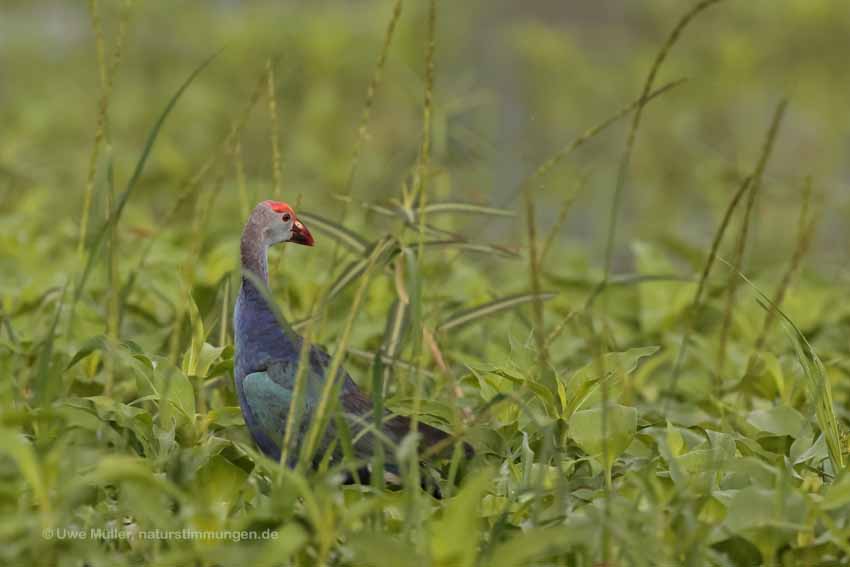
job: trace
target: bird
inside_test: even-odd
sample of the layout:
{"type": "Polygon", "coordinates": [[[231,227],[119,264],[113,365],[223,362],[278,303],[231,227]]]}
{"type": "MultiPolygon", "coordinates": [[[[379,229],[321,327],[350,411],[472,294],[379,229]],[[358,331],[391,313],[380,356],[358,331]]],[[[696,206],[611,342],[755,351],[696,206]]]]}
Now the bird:
{"type": "MultiPolygon", "coordinates": [[[[235,344],[234,377],[239,404],[247,427],[257,447],[270,458],[279,461],[304,339],[270,307],[267,301],[268,293],[257,286],[268,285],[268,248],[276,244],[290,243],[313,247],[315,243],[312,234],[287,203],[267,199],[256,205],[245,224],[240,243],[242,281],[234,309],[234,340],[235,344]]],[[[355,458],[366,460],[372,455],[376,444],[382,442],[364,425],[374,423],[372,401],[361,391],[346,370],[341,366],[336,378],[341,381],[338,402],[354,441],[355,458]]],[[[298,429],[290,434],[295,446],[287,454],[287,466],[294,467],[311,422],[314,418],[323,385],[329,378],[330,355],[318,345],[310,345],[299,419],[296,424],[298,429]]],[[[381,433],[396,445],[410,432],[411,424],[407,417],[385,413],[381,433]]],[[[441,430],[420,422],[417,429],[425,446],[432,446],[445,440],[450,436],[441,430]]],[[[315,466],[334,438],[334,421],[330,420],[326,433],[320,441],[311,466],[315,466]]],[[[390,452],[384,472],[398,473],[390,452]]]]}

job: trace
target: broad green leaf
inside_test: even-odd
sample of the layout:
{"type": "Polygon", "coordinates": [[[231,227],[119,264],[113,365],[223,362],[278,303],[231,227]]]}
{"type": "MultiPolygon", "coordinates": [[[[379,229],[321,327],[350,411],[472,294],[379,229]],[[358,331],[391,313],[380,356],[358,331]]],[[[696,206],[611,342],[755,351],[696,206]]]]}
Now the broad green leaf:
{"type": "Polygon", "coordinates": [[[207,416],[209,423],[225,428],[228,427],[240,426],[244,424],[244,418],[240,407],[236,406],[226,406],[208,411],[207,416]]]}
{"type": "Polygon", "coordinates": [[[308,535],[304,528],[297,523],[293,522],[286,525],[277,532],[277,538],[266,545],[256,564],[259,565],[269,565],[286,564],[290,557],[301,549],[309,540],[308,535]]]}
{"type": "Polygon", "coordinates": [[[108,346],[108,340],[106,336],[102,335],[97,335],[86,340],[68,364],[66,370],[70,369],[79,362],[95,352],[105,350],[108,346]]]}
{"type": "Polygon", "coordinates": [[[667,421],[667,430],[666,441],[673,457],[680,456],[685,448],[685,441],[680,431],[669,421],[667,421]]]}
{"type": "Polygon", "coordinates": [[[607,444],[607,462],[602,463],[606,468],[610,469],[617,457],[624,452],[631,442],[635,435],[637,426],[637,410],[632,407],[611,404],[607,408],[607,412],[603,412],[603,407],[577,411],[569,419],[569,435],[587,455],[599,458],[603,452],[603,446],[607,444]],[[603,413],[605,418],[605,436],[603,436],[603,413]]]}
{"type": "MultiPolygon", "coordinates": [[[[657,332],[666,328],[679,319],[681,315],[691,304],[696,284],[692,282],[668,281],[656,281],[637,287],[640,303],[640,314],[641,328],[648,333],[657,332]]],[[[644,242],[637,242],[632,246],[636,257],[637,267],[640,274],[671,274],[677,272],[670,261],[652,246],[644,242]]]]}
{"type": "Polygon", "coordinates": [[[355,564],[367,567],[396,567],[400,566],[423,567],[428,564],[417,553],[415,548],[409,542],[405,542],[398,538],[386,534],[375,532],[371,533],[367,532],[352,540],[351,545],[356,560],[355,564]]]}
{"type": "Polygon", "coordinates": [[[441,518],[431,523],[431,556],[438,565],[450,565],[458,567],[470,567],[475,565],[478,549],[478,541],[480,537],[480,517],[481,501],[489,486],[491,473],[485,469],[479,471],[467,480],[458,494],[448,502],[441,518]]]}
{"type": "Polygon", "coordinates": [[[818,463],[829,458],[829,453],[826,441],[825,436],[821,433],[814,442],[801,453],[799,455],[795,455],[795,447],[792,443],[791,456],[795,465],[807,462],[815,458],[815,463],[818,463]]]}
{"type": "Polygon", "coordinates": [[[580,535],[566,526],[532,529],[526,532],[522,532],[495,546],[490,555],[486,564],[490,567],[526,567],[534,561],[559,554],[568,550],[580,542],[580,535]]]}
{"type": "Polygon", "coordinates": [[[247,478],[247,473],[220,455],[213,455],[197,473],[192,485],[204,504],[219,514],[220,520],[225,520],[230,509],[236,500],[247,478]]]}
{"type": "MultiPolygon", "coordinates": [[[[564,418],[568,418],[578,409],[590,407],[601,402],[601,382],[597,373],[597,363],[592,361],[573,373],[565,382],[565,399],[562,403],[564,418]]],[[[603,356],[603,363],[606,373],[605,379],[609,381],[609,385],[612,401],[617,399],[617,390],[621,383],[624,375],[632,373],[638,366],[641,359],[656,354],[661,348],[657,346],[650,346],[631,349],[625,352],[613,353],[608,353],[603,356]]]]}
{"type": "Polygon", "coordinates": [[[784,490],[747,487],[737,492],[728,504],[724,526],[732,532],[744,536],[762,550],[775,549],[784,538],[783,534],[791,533],[805,529],[806,505],[804,498],[793,488],[788,487],[784,490]]]}
{"type": "Polygon", "coordinates": [[[850,506],[850,474],[844,473],[841,478],[829,486],[823,494],[823,498],[820,504],[820,508],[824,510],[836,510],[850,506]]]}
{"type": "Polygon", "coordinates": [[[147,373],[137,372],[137,386],[142,396],[153,396],[159,400],[159,421],[162,427],[168,428],[173,421],[179,426],[192,421],[195,414],[195,393],[192,384],[184,373],[164,358],[157,358],[154,362],[154,368],[150,369],[147,373]]]}
{"type": "Polygon", "coordinates": [[[65,419],[67,427],[79,427],[90,431],[96,434],[105,441],[111,441],[117,446],[121,446],[125,442],[117,440],[129,437],[129,431],[142,446],[146,454],[153,454],[153,420],[150,414],[143,409],[119,402],[109,397],[103,396],[94,396],[86,398],[68,398],[58,406],[56,411],[65,419]]]}
{"type": "Polygon", "coordinates": [[[811,435],[811,429],[806,418],[796,410],[787,406],[777,406],[764,410],[758,410],[751,412],[747,418],[748,422],[761,431],[774,435],[795,437],[811,435]]]}
{"type": "Polygon", "coordinates": [[[194,375],[201,378],[207,378],[210,374],[210,370],[214,363],[219,360],[220,357],[227,347],[217,347],[205,342],[204,342],[199,353],[194,375]]]}
{"type": "Polygon", "coordinates": [[[95,469],[81,478],[79,482],[85,484],[105,484],[120,483],[130,481],[144,483],[156,487],[163,492],[184,501],[186,500],[185,494],[176,486],[163,476],[154,473],[149,462],[144,459],[120,455],[110,455],[102,459],[97,465],[95,469]]]}

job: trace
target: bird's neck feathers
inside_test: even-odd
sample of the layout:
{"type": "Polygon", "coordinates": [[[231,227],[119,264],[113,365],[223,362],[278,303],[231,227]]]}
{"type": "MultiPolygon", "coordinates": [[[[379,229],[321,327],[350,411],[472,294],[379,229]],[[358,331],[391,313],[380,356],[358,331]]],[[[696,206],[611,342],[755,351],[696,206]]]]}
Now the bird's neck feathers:
{"type": "Polygon", "coordinates": [[[283,319],[281,314],[269,306],[267,299],[269,293],[268,280],[268,252],[269,244],[263,228],[263,223],[255,210],[246,225],[241,238],[240,249],[242,277],[242,283],[240,291],[240,298],[236,306],[237,311],[241,310],[243,315],[255,323],[255,330],[261,332],[266,327],[282,331],[288,335],[294,334],[288,323],[283,319]],[[266,289],[258,289],[261,285],[266,289]],[[247,276],[250,272],[254,277],[247,276]]]}
{"type": "MultiPolygon", "coordinates": [[[[253,214],[246,225],[242,235],[240,248],[241,258],[241,266],[243,273],[248,272],[252,273],[264,283],[268,284],[268,264],[267,260],[268,246],[266,242],[262,227],[253,214]]],[[[243,274],[243,285],[246,284],[253,286],[243,274]]]]}

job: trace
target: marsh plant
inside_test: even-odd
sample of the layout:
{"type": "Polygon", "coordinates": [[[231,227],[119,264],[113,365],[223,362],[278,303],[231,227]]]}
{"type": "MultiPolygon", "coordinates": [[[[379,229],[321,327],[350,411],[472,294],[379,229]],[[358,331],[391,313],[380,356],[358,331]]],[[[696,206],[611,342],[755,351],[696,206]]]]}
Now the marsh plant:
{"type": "Polygon", "coordinates": [[[850,23],[843,3],[808,0],[615,3],[626,19],[611,23],[594,8],[570,8],[584,32],[542,17],[566,9],[541,1],[532,18],[508,2],[475,2],[249,3],[180,6],[90,0],[87,6],[10,2],[0,27],[1,62],[20,80],[0,87],[0,212],[0,431],[0,565],[362,565],[385,566],[668,565],[672,566],[847,565],[850,560],[850,476],[846,473],[850,344],[845,197],[838,192],[841,159],[809,152],[810,142],[847,156],[846,47],[850,23]],[[256,202],[290,202],[316,244],[271,251],[264,300],[308,344],[325,345],[331,375],[344,366],[374,409],[353,428],[329,385],[307,431],[306,450],[274,460],[259,450],[246,429],[235,390],[233,307],[244,275],[239,267],[239,233],[256,202]],[[380,431],[382,414],[410,419],[410,434],[378,439],[369,455],[356,451],[358,431],[380,431]],[[493,52],[512,56],[496,86],[480,80],[493,52]],[[611,43],[607,61],[592,47],[617,36],[630,47],[611,43]],[[766,64],[798,80],[763,79],[766,64]],[[446,432],[437,447],[422,441],[432,427],[446,432]],[[477,70],[469,48],[487,63],[477,70]],[[331,430],[330,446],[316,442],[331,430]]]}

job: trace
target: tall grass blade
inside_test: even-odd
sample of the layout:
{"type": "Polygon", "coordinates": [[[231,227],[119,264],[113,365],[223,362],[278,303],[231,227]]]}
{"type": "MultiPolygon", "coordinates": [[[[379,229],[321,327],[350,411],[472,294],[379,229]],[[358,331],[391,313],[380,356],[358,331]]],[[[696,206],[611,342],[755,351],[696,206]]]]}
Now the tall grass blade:
{"type": "Polygon", "coordinates": [[[678,22],[656,56],[654,60],[644,85],[643,91],[635,109],[624,152],[619,165],[618,176],[611,207],[605,251],[603,286],[607,283],[612,267],[614,247],[616,239],[616,232],[623,193],[625,189],[626,179],[637,134],[644,108],[649,99],[657,74],[670,51],[688,24],[703,11],[723,0],[703,0],[690,9],[678,22]]]}
{"type": "Polygon", "coordinates": [[[542,292],[538,293],[525,293],[505,297],[477,306],[457,312],[445,318],[437,327],[437,332],[448,332],[461,327],[485,318],[533,301],[537,298],[542,301],[549,300],[557,296],[557,293],[551,292],[542,292]]]}
{"type": "Polygon", "coordinates": [[[181,85],[169,101],[149,133],[145,144],[131,176],[123,193],[118,200],[106,223],[102,226],[90,247],[86,264],[75,290],[69,327],[72,326],[75,307],[81,297],[94,264],[98,258],[98,252],[106,235],[113,225],[117,225],[129,198],[137,184],[146,164],[151,151],[158,137],[160,130],[181,96],[198,75],[217,57],[220,52],[216,52],[201,63],[187,78],[181,85]]]}
{"type": "Polygon", "coordinates": [[[593,127],[589,128],[543,163],[523,182],[511,196],[509,200],[511,201],[519,195],[527,184],[537,185],[549,172],[570,155],[590,140],[623,118],[627,116],[637,108],[657,98],[671,90],[685,83],[686,79],[682,78],[666,84],[655,90],[646,97],[632,102],[613,115],[593,127]]]}
{"type": "Polygon", "coordinates": [[[52,508],[51,497],[43,469],[30,440],[20,432],[2,427],[0,431],[0,454],[10,458],[17,466],[23,478],[27,481],[38,504],[40,512],[42,527],[46,529],[51,523],[51,512],[52,508]]]}
{"type": "MultiPolygon", "coordinates": [[[[809,210],[812,188],[811,178],[807,178],[805,189],[804,188],[803,201],[799,215],[796,245],[788,266],[771,300],[774,305],[781,306],[794,276],[797,272],[804,256],[809,248],[816,225],[816,218],[809,219],[809,210]]],[[[753,350],[748,361],[746,374],[749,374],[765,344],[767,337],[775,319],[776,313],[772,308],[766,313],[762,328],[754,344],[753,350]]]]}
{"type": "MultiPolygon", "coordinates": [[[[381,50],[372,73],[368,87],[353,149],[347,177],[343,192],[340,196],[344,204],[340,212],[338,224],[342,225],[345,221],[348,210],[348,204],[351,200],[355,180],[359,165],[363,147],[368,137],[368,129],[375,98],[382,81],[385,65],[398,23],[401,16],[403,4],[402,0],[395,0],[392,12],[385,33],[381,50]]],[[[332,257],[332,269],[328,272],[330,278],[335,269],[338,259],[339,248],[337,244],[334,249],[332,257]]]]}
{"type": "MultiPolygon", "coordinates": [[[[349,346],[347,350],[348,354],[368,362],[373,362],[379,359],[382,365],[387,366],[391,366],[406,370],[411,372],[415,369],[415,365],[407,361],[392,358],[382,353],[377,353],[355,348],[349,346]]],[[[434,377],[430,371],[422,370],[424,376],[434,377]]]]}
{"type": "Polygon", "coordinates": [[[518,253],[502,246],[487,244],[476,243],[454,238],[453,240],[443,240],[427,241],[423,243],[424,249],[435,248],[452,248],[467,251],[509,258],[515,258],[520,257],[518,253]]]}
{"type": "Polygon", "coordinates": [[[767,312],[773,311],[782,317],[790,330],[789,334],[794,345],[798,360],[805,374],[810,401],[814,404],[817,421],[826,439],[830,457],[834,470],[838,473],[844,470],[844,460],[838,423],[834,408],[831,384],[824,366],[811,344],[802,332],[788,315],[762,291],[743,273],[734,269],[731,263],[723,259],[718,258],[756,293],[759,305],[767,312]]]}
{"type": "Polygon", "coordinates": [[[453,202],[438,202],[429,204],[422,208],[422,212],[429,215],[438,214],[452,214],[467,213],[501,217],[512,217],[517,216],[515,212],[509,210],[479,205],[471,203],[453,202]]]}
{"type": "MultiPolygon", "coordinates": [[[[160,229],[149,238],[136,267],[131,272],[121,292],[121,303],[119,319],[123,317],[127,301],[139,275],[145,266],[154,246],[160,237],[167,232],[163,228],[169,226],[178,219],[180,212],[190,199],[197,197],[202,181],[216,165],[222,162],[222,157],[228,153],[235,155],[237,160],[237,178],[240,190],[240,199],[244,194],[247,199],[247,193],[244,185],[244,167],[239,181],[239,167],[241,156],[241,149],[237,152],[237,146],[241,148],[239,144],[239,137],[252,111],[262,94],[264,85],[264,77],[260,77],[257,83],[251,97],[243,110],[233,122],[229,132],[220,143],[216,151],[211,152],[210,157],[197,169],[193,175],[184,181],[181,185],[173,205],[160,224],[160,229]]],[[[243,204],[247,210],[248,205],[246,200],[243,204]]]]}
{"type": "Polygon", "coordinates": [[[61,384],[55,383],[59,377],[55,371],[53,360],[56,332],[65,302],[65,298],[68,282],[63,287],[49,331],[42,347],[39,353],[37,367],[37,383],[35,391],[35,396],[41,406],[47,406],[52,402],[60,390],[61,384]]]}
{"type": "Polygon", "coordinates": [[[792,336],[798,360],[803,368],[806,377],[809,396],[814,402],[817,421],[826,439],[830,457],[834,470],[839,473],[844,471],[845,465],[838,422],[835,412],[831,385],[824,366],[811,345],[802,333],[785,314],[774,305],[769,305],[768,308],[778,312],[793,331],[792,336]]]}
{"type": "Polygon", "coordinates": [[[341,292],[361,275],[362,275],[369,265],[369,258],[361,258],[350,263],[330,287],[326,300],[329,301],[341,292]]]}
{"type": "Polygon", "coordinates": [[[702,306],[702,296],[721,243],[734,212],[743,196],[750,187],[751,183],[751,176],[743,180],[726,209],[719,226],[715,233],[708,257],[702,271],[686,321],[686,326],[673,369],[669,392],[670,399],[676,396],[679,378],[694,326],[701,312],[702,306]]]}
{"type": "Polygon", "coordinates": [[[371,270],[389,242],[385,240],[373,250],[364,269],[364,276],[361,280],[350,309],[341,337],[329,364],[319,401],[304,443],[299,459],[299,467],[312,462],[314,453],[318,448],[320,440],[323,436],[336,399],[334,395],[341,381],[339,377],[342,362],[352,331],[354,321],[358,313],[369,282],[371,270]]]}
{"type": "Polygon", "coordinates": [[[90,156],[87,176],[83,199],[83,206],[81,219],[78,252],[81,258],[84,252],[97,169],[101,146],[104,141],[110,145],[110,138],[108,112],[114,80],[114,76],[122,57],[132,0],[125,0],[125,6],[121,16],[111,62],[107,66],[105,51],[105,42],[97,0],[89,0],[88,7],[92,28],[94,32],[101,92],[98,107],[97,120],[94,139],[90,156]]]}
{"type": "Polygon", "coordinates": [[[761,179],[772,151],[786,108],[787,102],[783,100],[777,106],[758,162],[752,175],[752,186],[747,201],[743,219],[737,241],[733,259],[733,269],[729,277],[724,315],[718,346],[716,366],[716,376],[719,383],[724,373],[728,337],[730,332],[738,281],[736,274],[741,271],[751,221],[755,203],[761,184],[761,179]]]}
{"type": "Polygon", "coordinates": [[[531,186],[527,185],[523,194],[524,207],[526,215],[526,222],[528,245],[529,269],[529,279],[532,298],[531,302],[532,306],[533,334],[536,343],[538,363],[538,372],[543,373],[548,365],[548,346],[546,340],[546,334],[544,318],[543,301],[541,297],[541,268],[538,247],[535,204],[531,186]]]}
{"type": "Polygon", "coordinates": [[[541,265],[545,265],[546,258],[553,245],[558,234],[565,224],[567,216],[575,199],[572,196],[564,200],[555,223],[551,227],[544,241],[540,251],[538,263],[541,265]]]}
{"type": "Polygon", "coordinates": [[[272,165],[274,184],[273,193],[276,199],[280,198],[283,189],[282,172],[282,163],[279,134],[278,130],[279,120],[276,91],[275,70],[275,61],[271,58],[266,59],[266,77],[271,147],[272,147],[272,165]]]}
{"type": "MultiPolygon", "coordinates": [[[[409,326],[408,313],[408,307],[409,301],[405,301],[401,298],[394,302],[390,310],[385,329],[382,345],[379,352],[393,362],[397,359],[401,349],[405,332],[409,326]]],[[[379,392],[382,397],[386,395],[388,386],[393,376],[393,372],[396,366],[395,364],[382,365],[384,367],[381,375],[381,382],[379,392]]]]}
{"type": "Polygon", "coordinates": [[[322,232],[327,234],[332,238],[360,256],[368,253],[371,243],[340,224],[310,212],[299,212],[298,217],[310,226],[311,229],[315,228],[322,232]]]}

